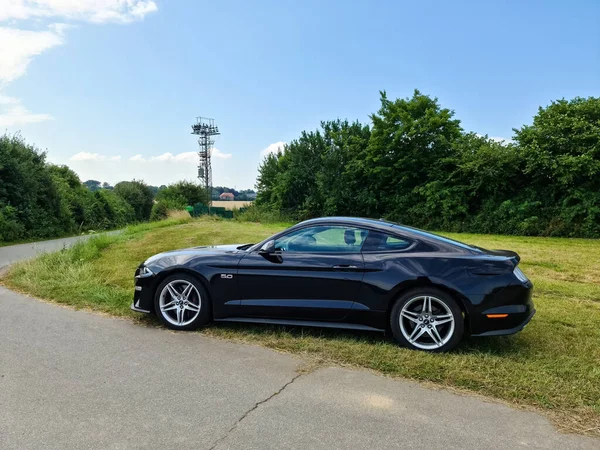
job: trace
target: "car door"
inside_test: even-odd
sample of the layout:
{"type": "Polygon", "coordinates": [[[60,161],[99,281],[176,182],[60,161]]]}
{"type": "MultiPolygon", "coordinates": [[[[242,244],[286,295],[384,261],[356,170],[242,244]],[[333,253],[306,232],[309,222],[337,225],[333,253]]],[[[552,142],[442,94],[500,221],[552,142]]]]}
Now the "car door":
{"type": "Polygon", "coordinates": [[[275,240],[273,252],[267,254],[259,250],[251,252],[242,259],[238,266],[238,285],[240,296],[240,306],[243,316],[282,319],[329,321],[342,321],[351,309],[360,288],[364,274],[364,263],[361,251],[362,244],[366,238],[367,231],[352,226],[332,225],[319,225],[301,228],[279,237],[275,240]]]}

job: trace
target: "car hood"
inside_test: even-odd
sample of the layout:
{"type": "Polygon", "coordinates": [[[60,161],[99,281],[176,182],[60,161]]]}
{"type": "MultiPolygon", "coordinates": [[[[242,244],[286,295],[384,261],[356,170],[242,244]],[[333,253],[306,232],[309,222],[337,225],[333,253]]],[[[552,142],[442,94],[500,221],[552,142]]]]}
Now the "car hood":
{"type": "Polygon", "coordinates": [[[187,260],[198,257],[207,256],[211,256],[227,254],[238,254],[245,251],[240,249],[240,247],[247,247],[249,244],[231,244],[229,245],[205,246],[201,246],[164,252],[157,254],[147,259],[144,263],[146,265],[150,265],[164,259],[175,260],[187,260]]]}

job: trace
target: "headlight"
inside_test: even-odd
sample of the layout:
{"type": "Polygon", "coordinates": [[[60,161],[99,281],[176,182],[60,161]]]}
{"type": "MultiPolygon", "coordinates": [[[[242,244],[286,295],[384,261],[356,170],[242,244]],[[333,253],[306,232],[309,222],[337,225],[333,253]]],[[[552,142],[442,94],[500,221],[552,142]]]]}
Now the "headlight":
{"type": "Polygon", "coordinates": [[[138,278],[145,278],[153,276],[154,274],[150,269],[145,266],[141,266],[137,276],[135,277],[138,278]]]}
{"type": "Polygon", "coordinates": [[[524,283],[529,281],[529,280],[525,274],[517,267],[516,266],[513,272],[519,281],[524,282],[524,283]]]}

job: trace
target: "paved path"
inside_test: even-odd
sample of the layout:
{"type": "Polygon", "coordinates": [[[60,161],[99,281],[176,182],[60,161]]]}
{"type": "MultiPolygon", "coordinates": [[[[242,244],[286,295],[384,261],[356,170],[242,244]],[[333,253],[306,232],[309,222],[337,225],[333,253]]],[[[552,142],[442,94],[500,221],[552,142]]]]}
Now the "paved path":
{"type": "Polygon", "coordinates": [[[493,449],[599,449],[600,441],[585,437],[559,434],[543,417],[465,396],[424,388],[415,383],[388,379],[369,372],[331,367],[306,370],[306,361],[258,347],[216,340],[193,333],[183,333],[136,325],[131,322],[64,308],[22,296],[0,287],[0,449],[127,449],[131,448],[184,449],[336,449],[340,448],[493,449]]]}
{"type": "MultiPolygon", "coordinates": [[[[50,240],[38,242],[21,244],[17,245],[0,247],[0,271],[7,266],[14,262],[24,259],[30,258],[42,252],[48,252],[57,251],[65,247],[70,246],[79,241],[88,239],[95,235],[83,235],[73,237],[50,240]]],[[[109,234],[118,233],[121,231],[113,231],[106,233],[109,234]]]]}

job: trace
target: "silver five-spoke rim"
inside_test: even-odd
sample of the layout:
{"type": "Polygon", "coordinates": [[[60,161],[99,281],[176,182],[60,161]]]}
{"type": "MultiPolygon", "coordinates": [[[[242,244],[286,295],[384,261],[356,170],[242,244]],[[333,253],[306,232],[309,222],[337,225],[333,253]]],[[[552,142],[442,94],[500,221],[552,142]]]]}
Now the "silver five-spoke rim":
{"type": "Polygon", "coordinates": [[[185,280],[175,280],[168,283],[161,291],[159,301],[159,305],[162,315],[169,323],[179,326],[184,326],[188,325],[194,321],[200,313],[201,305],[201,297],[199,292],[193,284],[185,280]]]}
{"type": "Polygon", "coordinates": [[[411,344],[420,349],[427,350],[431,350],[441,347],[445,344],[452,338],[455,328],[454,317],[449,307],[441,300],[432,296],[419,296],[411,299],[404,305],[400,313],[399,322],[400,328],[403,335],[411,344]]]}

